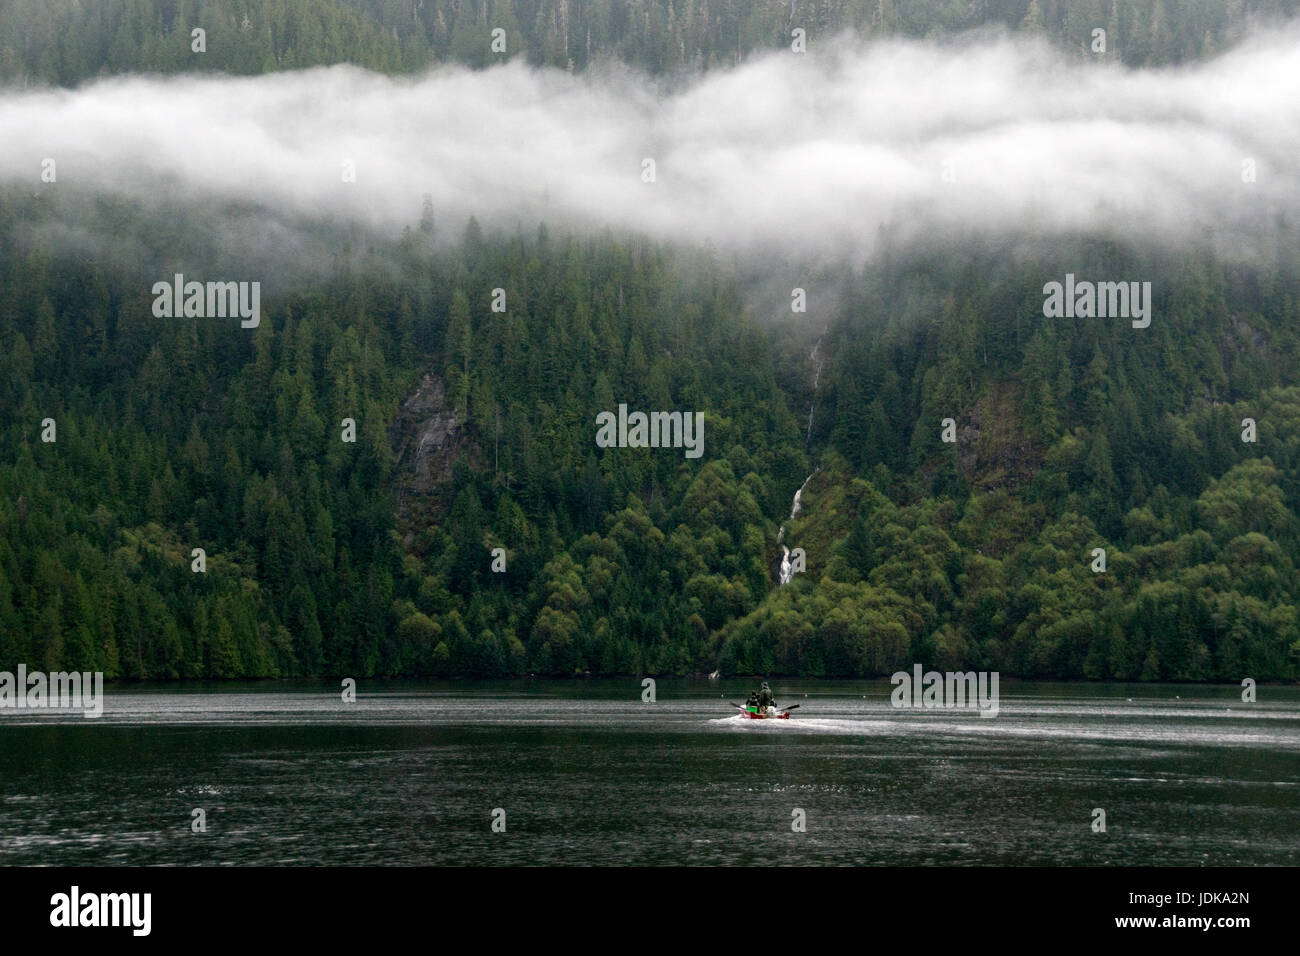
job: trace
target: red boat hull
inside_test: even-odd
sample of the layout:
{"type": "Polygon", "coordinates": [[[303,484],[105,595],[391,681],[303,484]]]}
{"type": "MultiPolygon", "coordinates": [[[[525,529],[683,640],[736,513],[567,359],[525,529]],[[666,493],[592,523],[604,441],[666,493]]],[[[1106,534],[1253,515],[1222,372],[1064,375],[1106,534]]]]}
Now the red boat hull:
{"type": "Polygon", "coordinates": [[[772,715],[755,713],[747,711],[741,711],[742,716],[751,719],[789,719],[790,714],[785,712],[772,715]]]}

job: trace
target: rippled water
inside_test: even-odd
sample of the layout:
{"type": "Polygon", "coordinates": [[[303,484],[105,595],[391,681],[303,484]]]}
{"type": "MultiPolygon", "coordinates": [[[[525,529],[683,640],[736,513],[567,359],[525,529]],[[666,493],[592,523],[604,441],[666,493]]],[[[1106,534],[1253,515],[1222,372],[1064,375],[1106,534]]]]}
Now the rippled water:
{"type": "Polygon", "coordinates": [[[148,689],[108,688],[103,718],[90,720],[73,713],[0,710],[0,864],[871,864],[1300,864],[1300,688],[1260,687],[1258,703],[1243,704],[1235,687],[1002,683],[1000,714],[991,720],[969,712],[895,710],[887,682],[773,682],[779,702],[802,704],[789,722],[739,719],[725,701],[742,700],[750,688],[740,682],[658,681],[656,703],[642,702],[640,681],[361,684],[357,703],[343,704],[337,684],[280,684],[148,689]],[[206,811],[207,833],[190,831],[195,807],[206,811]],[[1105,809],[1107,833],[1092,832],[1093,808],[1105,809]],[[494,808],[505,810],[506,832],[491,831],[494,808]],[[806,833],[791,832],[796,809],[806,817],[806,833]]]}

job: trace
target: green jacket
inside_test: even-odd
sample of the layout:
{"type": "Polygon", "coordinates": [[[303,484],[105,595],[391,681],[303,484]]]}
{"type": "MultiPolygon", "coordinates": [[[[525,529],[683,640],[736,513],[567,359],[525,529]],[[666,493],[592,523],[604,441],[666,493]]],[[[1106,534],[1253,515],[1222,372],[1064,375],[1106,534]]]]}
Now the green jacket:
{"type": "Polygon", "coordinates": [[[774,696],[769,689],[759,691],[759,702],[760,710],[775,705],[775,700],[774,696]]]}

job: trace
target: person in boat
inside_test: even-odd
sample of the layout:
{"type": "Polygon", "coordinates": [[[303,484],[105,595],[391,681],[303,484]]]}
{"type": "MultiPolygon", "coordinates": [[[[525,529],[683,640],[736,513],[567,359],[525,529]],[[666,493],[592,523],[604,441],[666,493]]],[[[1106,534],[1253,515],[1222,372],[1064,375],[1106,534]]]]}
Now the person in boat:
{"type": "Polygon", "coordinates": [[[758,692],[758,703],[760,713],[765,713],[769,707],[775,707],[775,699],[767,682],[763,682],[758,692]]]}
{"type": "Polygon", "coordinates": [[[746,706],[748,711],[752,713],[757,713],[759,696],[757,691],[751,691],[746,706]]]}

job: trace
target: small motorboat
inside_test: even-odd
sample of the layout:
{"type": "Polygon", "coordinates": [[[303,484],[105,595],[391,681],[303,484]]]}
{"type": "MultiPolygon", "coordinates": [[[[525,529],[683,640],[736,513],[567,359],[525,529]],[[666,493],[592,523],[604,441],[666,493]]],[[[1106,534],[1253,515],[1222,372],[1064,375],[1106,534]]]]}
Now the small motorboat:
{"type": "Polygon", "coordinates": [[[789,719],[791,710],[798,708],[798,704],[783,708],[768,707],[765,711],[761,711],[757,708],[750,709],[738,704],[728,702],[740,711],[740,717],[751,719],[789,719]]]}

